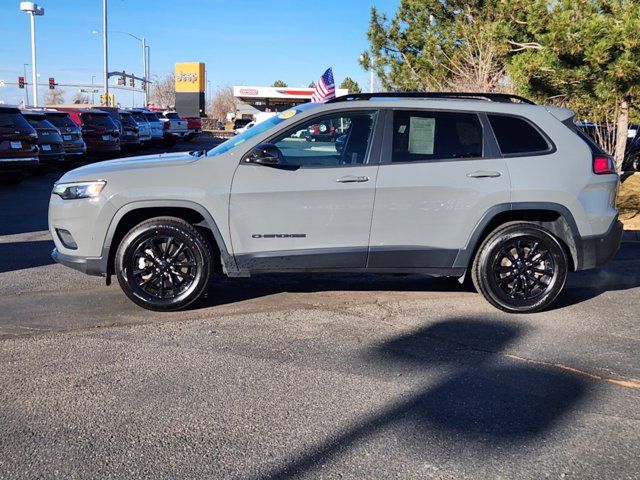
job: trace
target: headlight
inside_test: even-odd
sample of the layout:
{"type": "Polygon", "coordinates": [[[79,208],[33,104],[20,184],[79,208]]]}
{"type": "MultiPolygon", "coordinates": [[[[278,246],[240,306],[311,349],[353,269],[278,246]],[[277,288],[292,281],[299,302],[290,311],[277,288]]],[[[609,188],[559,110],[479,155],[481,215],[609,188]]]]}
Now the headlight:
{"type": "Polygon", "coordinates": [[[103,190],[106,185],[106,181],[85,182],[63,183],[55,184],[52,193],[57,195],[66,200],[72,199],[93,198],[97,196],[103,190]]]}

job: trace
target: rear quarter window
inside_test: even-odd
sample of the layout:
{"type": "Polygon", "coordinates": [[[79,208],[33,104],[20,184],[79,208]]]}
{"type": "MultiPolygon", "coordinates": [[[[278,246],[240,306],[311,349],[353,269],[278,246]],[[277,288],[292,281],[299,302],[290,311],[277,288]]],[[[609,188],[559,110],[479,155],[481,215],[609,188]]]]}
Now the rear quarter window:
{"type": "Polygon", "coordinates": [[[493,115],[489,114],[488,118],[502,154],[507,155],[515,155],[538,154],[547,152],[551,150],[551,145],[533,125],[524,119],[512,116],[502,115],[493,115]]]}
{"type": "Polygon", "coordinates": [[[21,113],[8,112],[4,112],[0,111],[0,128],[7,129],[30,129],[31,127],[24,117],[21,113]]]}

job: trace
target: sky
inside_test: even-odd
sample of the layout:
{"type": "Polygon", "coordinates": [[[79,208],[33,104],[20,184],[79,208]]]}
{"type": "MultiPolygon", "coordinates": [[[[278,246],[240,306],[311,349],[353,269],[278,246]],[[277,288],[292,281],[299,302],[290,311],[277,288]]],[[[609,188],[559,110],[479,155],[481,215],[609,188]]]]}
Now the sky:
{"type": "MultiPolygon", "coordinates": [[[[116,31],[126,32],[145,38],[150,48],[150,74],[162,77],[172,72],[175,62],[201,61],[205,63],[211,90],[227,85],[269,86],[276,80],[282,80],[291,86],[306,86],[312,81],[317,81],[326,68],[332,67],[338,85],[347,75],[357,81],[365,91],[369,85],[369,74],[358,65],[359,55],[369,47],[366,36],[372,4],[382,12],[394,13],[400,0],[108,0],[109,71],[127,71],[142,77],[142,54],[140,42],[116,31]]],[[[91,33],[102,28],[102,0],[41,0],[38,5],[45,8],[45,16],[36,17],[38,75],[43,84],[52,76],[60,83],[91,83],[102,84],[102,35],[91,33]]],[[[0,0],[0,28],[3,40],[0,44],[0,80],[17,83],[17,77],[23,75],[23,63],[31,64],[31,51],[29,15],[19,10],[19,0],[0,0]]],[[[25,91],[10,85],[0,88],[0,101],[15,105],[24,99],[25,91]]],[[[117,101],[124,106],[141,105],[143,96],[113,89],[117,101]]],[[[67,86],[64,90],[67,101],[77,90],[67,86]]],[[[41,101],[48,87],[40,87],[39,96],[41,101]]],[[[31,69],[27,66],[27,82],[31,77],[31,69]]]]}

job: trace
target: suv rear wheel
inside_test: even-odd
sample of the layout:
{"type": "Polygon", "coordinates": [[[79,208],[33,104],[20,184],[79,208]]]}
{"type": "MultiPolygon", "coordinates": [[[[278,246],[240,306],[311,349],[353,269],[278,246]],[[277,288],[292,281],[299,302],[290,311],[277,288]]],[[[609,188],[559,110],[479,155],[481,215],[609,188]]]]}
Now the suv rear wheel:
{"type": "Polygon", "coordinates": [[[115,268],[118,281],[125,294],[134,302],[146,309],[158,311],[169,311],[183,309],[197,301],[206,291],[211,277],[212,267],[212,254],[210,244],[192,225],[182,219],[171,217],[158,217],[143,222],[136,226],[124,237],[117,250],[115,262],[115,268]]]}
{"type": "Polygon", "coordinates": [[[474,285],[489,303],[502,310],[513,313],[529,313],[539,311],[547,307],[557,298],[565,283],[568,270],[568,261],[564,249],[555,236],[545,229],[535,224],[517,222],[501,226],[489,234],[480,247],[474,260],[471,274],[474,285]]]}

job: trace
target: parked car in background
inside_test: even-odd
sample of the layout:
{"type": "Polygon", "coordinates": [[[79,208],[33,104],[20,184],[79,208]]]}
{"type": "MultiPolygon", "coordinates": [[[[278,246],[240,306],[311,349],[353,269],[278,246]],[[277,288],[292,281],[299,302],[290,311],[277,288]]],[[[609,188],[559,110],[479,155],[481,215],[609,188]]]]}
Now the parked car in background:
{"type": "Polygon", "coordinates": [[[87,148],[82,136],[80,128],[71,118],[68,113],[54,110],[42,110],[45,114],[48,120],[60,131],[62,139],[62,145],[64,150],[65,158],[69,163],[80,159],[86,154],[87,148]]]}
{"type": "Polygon", "coordinates": [[[173,145],[177,140],[182,139],[188,134],[188,126],[187,121],[182,119],[177,112],[171,111],[156,111],[155,113],[164,124],[164,140],[167,145],[173,145]]]}
{"type": "Polygon", "coordinates": [[[123,132],[121,138],[121,148],[124,150],[136,150],[140,148],[141,144],[140,136],[139,135],[140,129],[130,112],[121,111],[119,115],[123,128],[123,132]]]}
{"type": "Polygon", "coordinates": [[[312,142],[334,142],[340,134],[336,128],[329,122],[325,123],[321,123],[310,125],[307,129],[306,135],[305,137],[307,141],[312,142]]]}
{"type": "Polygon", "coordinates": [[[151,142],[155,143],[163,141],[164,137],[164,124],[155,112],[146,110],[141,113],[147,120],[149,122],[151,130],[151,142]]]}
{"type": "Polygon", "coordinates": [[[117,155],[121,151],[120,140],[120,131],[118,127],[107,112],[101,110],[83,109],[78,109],[63,107],[59,107],[59,110],[68,113],[72,119],[80,128],[85,142],[87,146],[87,156],[90,161],[97,157],[101,157],[117,155]]]}
{"type": "MultiPolygon", "coordinates": [[[[624,160],[621,167],[621,172],[634,172],[639,171],[640,165],[640,135],[638,134],[640,126],[635,124],[630,124],[627,133],[627,141],[624,160]]],[[[577,127],[601,148],[606,151],[606,145],[614,145],[617,129],[614,127],[595,122],[587,122],[583,121],[577,123],[577,127]]]]}
{"type": "Polygon", "coordinates": [[[233,127],[234,131],[245,126],[255,120],[252,118],[242,118],[234,120],[233,127]]]}
{"type": "Polygon", "coordinates": [[[245,125],[238,128],[234,129],[234,134],[237,135],[242,134],[256,125],[256,121],[251,121],[245,124],[245,125]]]}
{"type": "Polygon", "coordinates": [[[38,137],[36,131],[28,122],[17,108],[0,105],[0,182],[6,184],[18,184],[30,169],[37,168],[39,164],[38,155],[38,137]]]}
{"type": "Polygon", "coordinates": [[[26,110],[22,110],[22,114],[32,127],[36,130],[38,138],[39,158],[39,167],[33,172],[44,173],[47,165],[61,165],[65,160],[65,156],[62,137],[59,130],[47,119],[46,114],[40,111],[26,110]]]}
{"type": "Polygon", "coordinates": [[[137,125],[139,129],[138,133],[141,145],[143,146],[151,143],[153,138],[152,135],[152,130],[151,123],[147,119],[144,114],[142,110],[136,109],[129,109],[125,111],[130,114],[137,125]]]}
{"type": "Polygon", "coordinates": [[[202,132],[202,121],[200,117],[181,117],[187,121],[187,134],[185,138],[186,141],[190,141],[202,132]]]}

